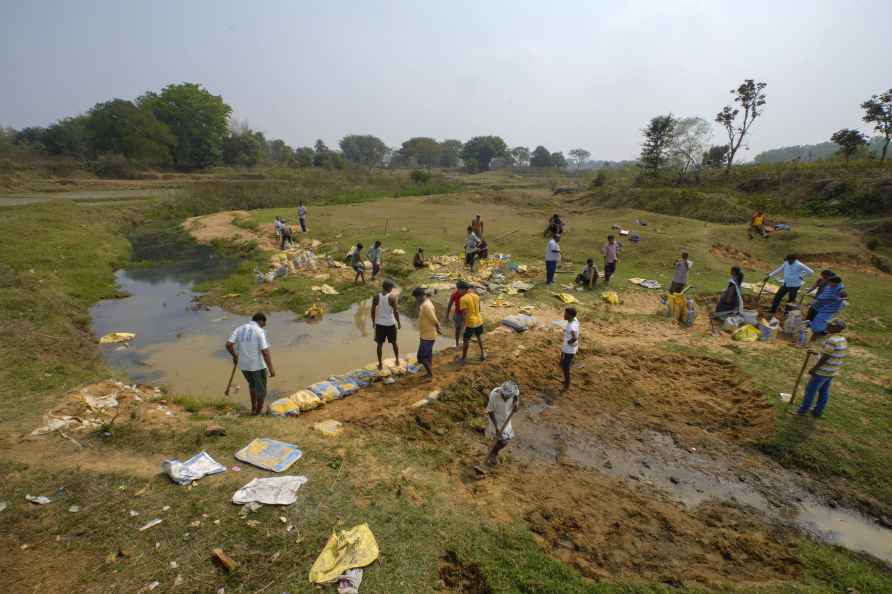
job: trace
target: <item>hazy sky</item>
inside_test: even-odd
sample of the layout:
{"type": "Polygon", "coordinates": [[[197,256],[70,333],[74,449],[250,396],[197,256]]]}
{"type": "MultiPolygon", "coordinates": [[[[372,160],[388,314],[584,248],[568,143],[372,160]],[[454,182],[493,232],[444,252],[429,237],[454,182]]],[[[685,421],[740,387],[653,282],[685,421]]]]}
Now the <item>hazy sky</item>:
{"type": "MultiPolygon", "coordinates": [[[[746,159],[767,148],[824,141],[840,127],[861,127],[859,102],[892,86],[892,47],[888,37],[892,0],[726,1],[664,0],[648,2],[487,0],[426,2],[319,1],[127,0],[0,0],[0,124],[18,127],[41,125],[87,110],[97,102],[117,97],[130,99],[170,83],[197,82],[225,98],[237,118],[292,145],[308,145],[321,136],[331,147],[346,133],[375,134],[394,147],[412,135],[463,139],[482,134],[500,134],[511,146],[543,144],[552,151],[583,147],[602,159],[635,158],[639,149],[640,129],[656,114],[697,115],[710,119],[731,98],[727,91],[749,76],[768,82],[765,117],[756,123],[746,159]]],[[[716,144],[724,139],[716,128],[716,144]]]]}

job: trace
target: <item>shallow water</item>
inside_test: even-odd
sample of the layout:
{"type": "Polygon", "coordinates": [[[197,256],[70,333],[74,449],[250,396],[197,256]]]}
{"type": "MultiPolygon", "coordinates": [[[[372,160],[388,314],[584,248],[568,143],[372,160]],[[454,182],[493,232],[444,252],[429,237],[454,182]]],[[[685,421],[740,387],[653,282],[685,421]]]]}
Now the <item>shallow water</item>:
{"type": "MultiPolygon", "coordinates": [[[[196,307],[192,283],[211,277],[220,270],[209,269],[206,263],[196,272],[180,263],[174,266],[161,266],[115,273],[119,289],[131,295],[127,298],[101,301],[91,309],[93,332],[98,336],[114,331],[134,332],[137,337],[128,345],[104,345],[100,347],[104,358],[113,368],[125,372],[131,381],[165,385],[175,394],[207,400],[221,400],[233,365],[224,345],[232,330],[250,318],[231,314],[219,308],[196,307]]],[[[316,322],[297,321],[292,313],[278,312],[268,314],[267,334],[277,375],[269,380],[268,403],[273,398],[291,393],[330,376],[344,373],[377,361],[369,312],[369,302],[355,304],[347,311],[328,315],[316,322]]],[[[398,342],[401,356],[415,353],[418,345],[417,322],[404,315],[398,342]]],[[[234,402],[249,404],[249,397],[244,379],[237,373],[230,399],[234,402]]],[[[384,358],[393,357],[393,352],[389,344],[384,344],[384,358]]],[[[440,339],[434,348],[440,349],[452,343],[447,339],[440,339]]],[[[219,265],[221,270],[228,267],[224,260],[219,265]]]]}

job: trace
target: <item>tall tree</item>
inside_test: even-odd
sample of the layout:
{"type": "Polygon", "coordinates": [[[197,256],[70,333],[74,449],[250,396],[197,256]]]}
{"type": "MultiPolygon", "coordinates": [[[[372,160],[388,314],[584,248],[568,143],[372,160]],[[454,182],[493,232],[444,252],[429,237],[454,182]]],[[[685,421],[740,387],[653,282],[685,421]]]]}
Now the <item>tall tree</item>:
{"type": "Polygon", "coordinates": [[[287,144],[283,139],[275,139],[269,142],[270,157],[274,162],[282,164],[288,163],[292,161],[294,157],[294,149],[287,144]]]}
{"type": "Polygon", "coordinates": [[[301,147],[295,150],[295,162],[298,167],[305,168],[313,167],[314,162],[315,152],[313,148],[309,147],[301,147]]]}
{"type": "Polygon", "coordinates": [[[176,143],[171,152],[175,166],[188,168],[205,167],[219,162],[222,157],[222,146],[227,134],[227,122],[232,110],[223,100],[221,96],[213,95],[200,85],[191,83],[166,86],[159,94],[147,93],[138,99],[139,106],[150,109],[157,119],[167,125],[176,138],[176,143]]]}
{"type": "Polygon", "coordinates": [[[869,99],[861,104],[861,108],[865,111],[863,121],[874,125],[874,129],[882,135],[885,139],[881,154],[881,163],[885,160],[890,141],[892,141],[892,87],[886,92],[874,95],[869,99]]]}
{"type": "Polygon", "coordinates": [[[316,154],[320,154],[329,152],[329,149],[325,143],[322,139],[318,139],[314,144],[314,150],[316,154]]]}
{"type": "Polygon", "coordinates": [[[82,159],[86,156],[88,149],[88,139],[86,129],[87,115],[81,115],[63,119],[50,126],[46,131],[44,140],[48,153],[56,155],[67,155],[82,159]]]}
{"type": "Polygon", "coordinates": [[[461,153],[461,157],[464,161],[467,168],[471,171],[488,171],[493,158],[507,156],[508,152],[506,144],[502,138],[498,136],[478,136],[470,139],[464,146],[461,153]]]}
{"type": "Polygon", "coordinates": [[[712,133],[711,124],[704,119],[696,116],[678,119],[674,128],[670,151],[670,158],[678,168],[680,176],[685,177],[691,170],[700,170],[712,133]]]}
{"type": "Polygon", "coordinates": [[[570,155],[573,159],[577,170],[588,160],[591,154],[588,150],[580,148],[576,148],[569,151],[570,155]]]}
{"type": "Polygon", "coordinates": [[[138,107],[128,100],[115,99],[102,103],[96,104],[90,111],[84,124],[90,150],[93,155],[106,153],[123,155],[128,160],[154,164],[167,164],[171,162],[172,151],[175,150],[177,139],[167,125],[157,119],[152,111],[145,107],[138,107]]]}
{"type": "Polygon", "coordinates": [[[401,156],[408,160],[414,159],[417,164],[428,169],[437,164],[440,159],[443,148],[435,139],[428,137],[413,137],[403,143],[399,151],[401,156]]]}
{"type": "Polygon", "coordinates": [[[532,167],[545,168],[552,167],[552,155],[545,146],[539,145],[533,151],[530,158],[530,166],[532,167]]]}
{"type": "Polygon", "coordinates": [[[731,166],[744,138],[749,131],[753,123],[762,113],[762,108],[766,103],[766,96],[764,92],[767,84],[763,82],[756,83],[753,79],[746,79],[739,87],[730,91],[740,108],[727,105],[716,115],[715,121],[724,127],[728,136],[729,148],[726,164],[726,170],[730,171],[731,166]],[[743,109],[742,120],[738,125],[736,120],[741,108],[743,109]]]}
{"type": "Polygon", "coordinates": [[[847,165],[851,156],[855,154],[859,148],[867,144],[867,138],[860,131],[852,129],[841,129],[833,134],[830,139],[833,143],[839,145],[839,153],[843,155],[847,165]]]}
{"type": "Polygon", "coordinates": [[[566,159],[563,153],[559,151],[551,154],[550,158],[552,167],[559,169],[566,169],[568,164],[566,159]]]}
{"type": "Polygon", "coordinates": [[[387,153],[388,148],[381,139],[372,135],[347,135],[339,143],[340,147],[345,159],[350,162],[367,167],[370,169],[381,165],[384,158],[387,153]]]}
{"type": "Polygon", "coordinates": [[[728,152],[728,145],[713,145],[704,153],[703,160],[703,164],[708,167],[715,168],[720,168],[725,166],[728,152]]]}
{"type": "Polygon", "coordinates": [[[222,148],[222,156],[223,162],[229,165],[235,165],[249,167],[256,165],[260,159],[261,151],[261,145],[256,135],[250,131],[240,133],[231,133],[224,141],[222,148]]]}
{"type": "Polygon", "coordinates": [[[665,166],[669,159],[669,151],[673,137],[676,120],[671,114],[657,116],[651,119],[650,124],[641,132],[645,137],[639,159],[641,167],[646,174],[655,175],[665,166]]]}
{"type": "Polygon", "coordinates": [[[530,161],[530,151],[528,147],[518,146],[511,149],[510,153],[513,158],[518,166],[523,167],[528,166],[530,161]]]}
{"type": "Polygon", "coordinates": [[[457,167],[461,159],[461,152],[464,144],[461,141],[453,139],[446,139],[441,144],[441,148],[439,164],[443,167],[452,168],[457,167]]]}

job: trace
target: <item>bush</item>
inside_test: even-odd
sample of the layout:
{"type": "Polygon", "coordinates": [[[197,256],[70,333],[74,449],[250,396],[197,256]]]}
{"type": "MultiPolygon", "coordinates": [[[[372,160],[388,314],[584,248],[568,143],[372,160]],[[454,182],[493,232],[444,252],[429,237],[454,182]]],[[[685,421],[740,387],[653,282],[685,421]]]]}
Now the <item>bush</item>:
{"type": "Polygon", "coordinates": [[[880,242],[878,238],[873,237],[866,240],[866,246],[869,250],[874,251],[880,247],[880,242]]]}
{"type": "Polygon", "coordinates": [[[424,184],[428,183],[431,179],[431,173],[427,171],[423,170],[416,169],[411,172],[410,177],[413,183],[420,184],[424,184]]]}
{"type": "Polygon", "coordinates": [[[139,179],[142,173],[127,160],[127,159],[120,155],[111,155],[109,156],[101,156],[95,161],[89,162],[89,168],[97,177],[115,179],[139,179]]]}
{"type": "Polygon", "coordinates": [[[607,176],[603,169],[598,171],[596,176],[591,183],[592,188],[602,187],[606,185],[607,180],[607,176]]]}
{"type": "Polygon", "coordinates": [[[888,258],[875,254],[871,256],[871,262],[875,267],[883,272],[888,273],[892,273],[892,262],[891,264],[888,258]]]}

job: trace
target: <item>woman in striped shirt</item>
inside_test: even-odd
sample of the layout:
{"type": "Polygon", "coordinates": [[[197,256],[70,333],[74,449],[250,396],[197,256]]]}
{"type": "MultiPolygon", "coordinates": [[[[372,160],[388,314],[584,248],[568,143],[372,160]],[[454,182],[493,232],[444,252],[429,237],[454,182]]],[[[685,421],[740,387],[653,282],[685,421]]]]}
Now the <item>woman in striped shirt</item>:
{"type": "Polygon", "coordinates": [[[846,327],[845,322],[839,319],[833,319],[827,324],[826,331],[829,335],[825,340],[821,349],[819,361],[808,371],[812,376],[805,389],[805,394],[803,402],[799,409],[791,414],[798,416],[802,416],[808,413],[811,408],[817,394],[818,397],[817,404],[811,414],[816,418],[821,416],[829,400],[831,383],[840,370],[847,355],[847,340],[840,334],[846,327]]]}

